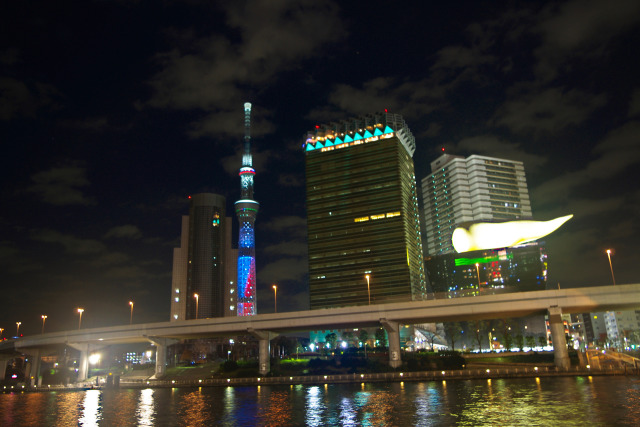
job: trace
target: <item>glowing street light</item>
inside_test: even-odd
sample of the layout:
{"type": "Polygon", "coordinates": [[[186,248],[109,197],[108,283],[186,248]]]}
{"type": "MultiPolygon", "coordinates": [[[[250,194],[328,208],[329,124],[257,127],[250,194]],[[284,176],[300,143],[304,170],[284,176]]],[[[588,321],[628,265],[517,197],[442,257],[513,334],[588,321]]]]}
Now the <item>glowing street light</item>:
{"type": "Polygon", "coordinates": [[[480,282],[479,267],[479,263],[475,263],[476,268],[477,272],[478,288],[480,288],[480,282]]]}
{"type": "Polygon", "coordinates": [[[609,261],[612,278],[613,284],[615,287],[615,279],[613,270],[612,265],[611,257],[612,251],[611,249],[607,249],[606,252],[608,257],[608,261],[609,261]]]}
{"type": "Polygon", "coordinates": [[[82,315],[84,311],[84,309],[82,308],[78,308],[77,311],[79,314],[79,325],[78,329],[82,328],[81,327],[81,323],[82,315]]]}
{"type": "Polygon", "coordinates": [[[44,334],[44,332],[45,322],[48,316],[47,315],[43,315],[41,316],[42,320],[42,334],[44,334]]]}
{"type": "Polygon", "coordinates": [[[2,335],[4,330],[4,328],[0,328],[0,340],[2,339],[2,335]]]}
{"type": "Polygon", "coordinates": [[[130,309],[130,324],[132,324],[132,320],[133,312],[134,303],[133,301],[129,301],[130,309]]]}
{"type": "Polygon", "coordinates": [[[274,312],[277,313],[277,285],[273,284],[272,287],[274,291],[274,312]]]}
{"type": "Polygon", "coordinates": [[[368,274],[366,274],[365,277],[367,281],[368,297],[368,303],[370,306],[371,301],[370,292],[370,275],[368,274]]]}
{"type": "Polygon", "coordinates": [[[21,324],[21,322],[16,322],[17,330],[16,336],[20,337],[19,336],[19,328],[21,324]]]}
{"type": "Polygon", "coordinates": [[[194,293],[194,297],[196,301],[196,314],[195,319],[198,319],[199,303],[199,295],[196,293],[194,293]]]}

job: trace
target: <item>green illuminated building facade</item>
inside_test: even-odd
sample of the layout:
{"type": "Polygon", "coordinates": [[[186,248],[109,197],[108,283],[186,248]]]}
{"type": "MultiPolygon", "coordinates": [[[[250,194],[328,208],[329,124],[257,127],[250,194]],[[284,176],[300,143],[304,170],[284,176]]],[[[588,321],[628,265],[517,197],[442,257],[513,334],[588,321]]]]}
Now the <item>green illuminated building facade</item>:
{"type": "Polygon", "coordinates": [[[305,144],[309,259],[310,309],[416,300],[426,298],[426,288],[416,186],[412,156],[415,150],[415,139],[401,116],[384,112],[324,125],[309,133],[305,144]]]}

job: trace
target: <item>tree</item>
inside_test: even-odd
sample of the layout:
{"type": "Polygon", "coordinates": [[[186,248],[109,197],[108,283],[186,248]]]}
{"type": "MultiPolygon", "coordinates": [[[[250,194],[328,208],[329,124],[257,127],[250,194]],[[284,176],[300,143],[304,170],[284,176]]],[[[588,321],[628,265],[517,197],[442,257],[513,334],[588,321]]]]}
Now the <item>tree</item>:
{"type": "Polygon", "coordinates": [[[348,331],[346,331],[341,334],[342,338],[348,345],[351,344],[352,338],[353,340],[353,336],[352,332],[348,331]]]}
{"type": "Polygon", "coordinates": [[[530,347],[530,349],[533,349],[535,345],[535,339],[532,335],[528,335],[527,337],[526,335],[526,342],[528,347],[530,347]]]}
{"type": "Polygon", "coordinates": [[[521,350],[519,351],[523,351],[524,347],[524,338],[522,334],[518,334],[515,338],[515,342],[516,346],[521,350]]]}
{"type": "Polygon", "coordinates": [[[325,341],[329,344],[330,344],[331,349],[335,349],[336,348],[337,336],[335,333],[330,333],[325,336],[325,341]]]}
{"type": "Polygon", "coordinates": [[[478,345],[479,352],[482,350],[482,339],[485,334],[486,336],[487,323],[486,321],[478,320],[471,323],[470,327],[472,328],[475,339],[478,345]]]}
{"type": "Polygon", "coordinates": [[[380,328],[376,330],[375,335],[376,343],[378,347],[386,347],[387,345],[386,333],[384,329],[380,328]]]}
{"type": "Polygon", "coordinates": [[[368,332],[364,329],[360,329],[359,332],[358,338],[361,343],[365,346],[368,339],[368,332]]]}
{"type": "Polygon", "coordinates": [[[513,345],[513,337],[512,337],[510,332],[508,331],[503,334],[503,338],[504,348],[508,351],[510,351],[512,349],[513,345]]]}
{"type": "Polygon", "coordinates": [[[456,322],[446,322],[444,325],[446,334],[451,344],[451,349],[455,351],[455,344],[458,339],[460,335],[461,327],[460,323],[456,322]]]}
{"type": "Polygon", "coordinates": [[[539,336],[538,339],[539,344],[541,347],[545,347],[548,343],[546,337],[544,336],[539,336]]]}

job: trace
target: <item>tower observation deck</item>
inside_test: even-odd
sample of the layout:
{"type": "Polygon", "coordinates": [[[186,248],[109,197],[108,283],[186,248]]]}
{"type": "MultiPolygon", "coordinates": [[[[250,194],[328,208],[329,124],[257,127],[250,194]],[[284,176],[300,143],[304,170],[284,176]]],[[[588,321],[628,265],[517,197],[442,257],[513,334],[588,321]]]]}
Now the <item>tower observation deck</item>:
{"type": "Polygon", "coordinates": [[[259,207],[259,203],[253,199],[253,183],[255,171],[252,165],[250,126],[251,103],[244,103],[245,129],[242,163],[239,173],[241,185],[241,199],[235,202],[235,209],[239,222],[239,236],[237,270],[237,312],[238,316],[250,316],[256,314],[256,279],[255,256],[255,241],[254,226],[259,207]]]}

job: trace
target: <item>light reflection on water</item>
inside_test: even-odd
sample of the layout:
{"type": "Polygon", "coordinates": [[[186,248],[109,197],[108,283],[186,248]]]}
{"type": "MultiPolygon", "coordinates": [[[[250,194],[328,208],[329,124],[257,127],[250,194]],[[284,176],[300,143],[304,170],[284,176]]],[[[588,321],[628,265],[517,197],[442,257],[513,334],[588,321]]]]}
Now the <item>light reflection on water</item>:
{"type": "Polygon", "coordinates": [[[155,391],[154,389],[145,389],[140,392],[139,402],[136,410],[137,420],[139,426],[154,426],[154,421],[155,415],[154,400],[153,396],[155,391]]]}
{"type": "Polygon", "coordinates": [[[387,383],[242,387],[215,387],[201,388],[94,390],[72,392],[16,393],[0,394],[0,426],[80,425],[85,426],[156,426],[211,425],[234,426],[254,425],[275,426],[368,426],[401,425],[433,426],[450,425],[472,426],[479,425],[636,425],[640,415],[640,380],[630,377],[557,377],[547,378],[387,383]]]}
{"type": "Polygon", "coordinates": [[[100,400],[101,394],[101,390],[87,390],[82,403],[82,409],[80,413],[80,417],[78,420],[78,425],[85,426],[97,426],[101,418],[101,404],[100,400]]]}

